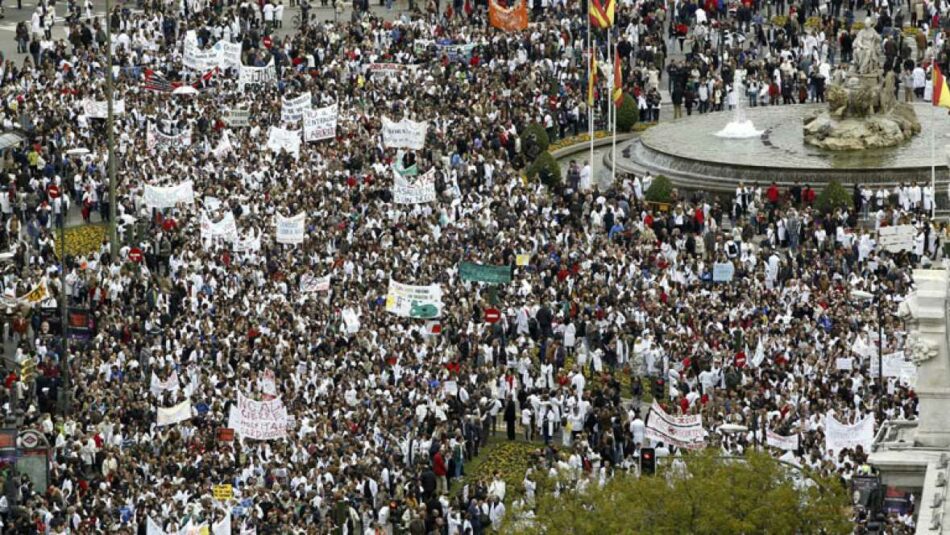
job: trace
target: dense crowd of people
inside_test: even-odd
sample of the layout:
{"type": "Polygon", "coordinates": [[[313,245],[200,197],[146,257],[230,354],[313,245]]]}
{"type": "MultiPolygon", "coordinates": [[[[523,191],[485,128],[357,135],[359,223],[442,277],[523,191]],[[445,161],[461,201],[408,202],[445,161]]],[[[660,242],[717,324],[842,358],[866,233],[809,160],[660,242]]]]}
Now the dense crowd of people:
{"type": "MultiPolygon", "coordinates": [[[[16,32],[20,55],[2,66],[0,122],[30,138],[5,154],[2,243],[12,252],[2,279],[6,307],[4,339],[14,346],[14,365],[0,390],[3,412],[44,433],[52,449],[47,488],[4,471],[0,529],[4,533],[178,532],[223,521],[239,533],[485,533],[514,516],[529,518],[540,472],[562,469],[574,474],[580,488],[622,468],[636,471],[640,447],[656,446],[659,457],[678,454],[675,446],[644,438],[650,384],[666,383],[658,400],[670,414],[702,414],[707,444],[731,453],[766,445],[766,430],[800,439],[798,447],[776,456],[846,482],[867,463],[863,448],[824,451],[826,417],[843,422],[916,416],[913,376],[878,381],[862,348],[875,346],[882,317],[885,354],[902,350],[907,333],[893,312],[912,286],[910,268],[938,260],[947,230],[928,218],[935,193],[915,184],[879,191],[855,187],[853,208],[821,212],[813,189],[742,184],[733,198],[679,192],[667,210],[645,201],[653,177],[623,176],[610,185],[594,180],[590,161],[572,166],[561,186],[548,188],[524,179],[527,125],[538,123],[555,138],[587,131],[586,7],[576,2],[531,2],[531,27],[509,34],[487,26],[484,2],[431,2],[390,21],[372,14],[361,1],[348,21],[310,23],[275,35],[275,10],[252,3],[152,2],[96,20],[73,6],[66,39],[53,41],[51,5],[16,32]],[[502,424],[508,435],[539,441],[537,462],[518,489],[507,488],[502,475],[454,484],[502,424]],[[301,128],[282,121],[282,101],[310,92],[314,109],[337,103],[339,119],[333,139],[303,142],[298,152],[267,146],[271,127],[301,128]],[[288,414],[286,436],[268,441],[222,436],[239,397],[282,403],[288,414]],[[274,66],[277,78],[241,88],[238,67],[198,70],[183,66],[187,38],[205,49],[219,42],[240,43],[243,66],[274,66]],[[72,205],[87,222],[117,217],[120,242],[59,260],[56,240],[72,205]],[[441,287],[443,307],[437,324],[388,312],[389,281],[441,287]],[[111,25],[115,66],[117,190],[109,197],[106,121],[86,103],[106,100],[106,24],[111,25]],[[394,203],[393,176],[414,165],[422,175],[434,171],[436,201],[409,205],[394,203]],[[429,122],[423,149],[406,151],[383,146],[382,117],[429,122]],[[71,309],[89,310],[93,335],[61,345],[55,311],[65,301],[71,309]],[[875,247],[878,228],[909,223],[918,228],[914,250],[894,254],[875,247]],[[462,279],[460,262],[510,266],[511,283],[496,286],[462,279]],[[146,186],[170,187],[193,183],[194,200],[159,209],[147,204],[146,186]],[[276,243],[275,218],[305,213],[305,239],[298,245],[276,243]],[[201,227],[233,217],[239,238],[221,239],[201,227]],[[158,412],[189,401],[187,419],[159,427],[158,412]],[[885,312],[854,302],[854,289],[877,295],[885,312]],[[39,363],[39,378],[24,382],[18,368],[26,358],[39,363]],[[43,287],[50,296],[31,307],[16,298],[43,287]],[[713,266],[729,263],[735,271],[728,282],[713,281],[713,266]],[[213,500],[213,485],[232,484],[233,500],[213,500]],[[224,120],[236,109],[247,110],[247,127],[224,120]],[[314,291],[305,281],[328,275],[330,285],[314,291]],[[744,425],[745,433],[725,433],[724,424],[744,425]],[[374,70],[379,63],[416,67],[374,70]]],[[[745,70],[750,104],[821,100],[823,85],[848,57],[849,23],[862,5],[804,6],[637,1],[618,7],[616,25],[626,91],[637,99],[642,119],[658,119],[663,75],[675,108],[704,112],[728,107],[735,71],[745,70]]],[[[901,30],[912,18],[875,8],[893,67],[906,70],[915,91],[933,60],[947,60],[942,38],[919,40],[941,17],[923,2],[915,33],[901,30]]],[[[894,530],[911,529],[910,516],[893,517],[894,530]]]]}

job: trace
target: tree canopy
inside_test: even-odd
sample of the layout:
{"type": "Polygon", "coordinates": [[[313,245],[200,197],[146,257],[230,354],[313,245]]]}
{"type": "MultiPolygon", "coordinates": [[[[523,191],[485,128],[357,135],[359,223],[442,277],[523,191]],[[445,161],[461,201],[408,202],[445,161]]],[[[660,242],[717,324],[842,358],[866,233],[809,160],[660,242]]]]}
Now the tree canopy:
{"type": "Polygon", "coordinates": [[[660,467],[657,475],[639,477],[619,473],[600,488],[595,479],[585,486],[562,480],[560,495],[556,497],[547,491],[556,481],[548,479],[539,482],[539,497],[534,523],[513,522],[511,531],[521,533],[570,534],[585,533],[642,534],[701,534],[810,533],[846,534],[851,532],[848,494],[838,481],[806,477],[762,452],[750,452],[742,458],[723,458],[713,449],[686,455],[679,461],[660,467]]]}

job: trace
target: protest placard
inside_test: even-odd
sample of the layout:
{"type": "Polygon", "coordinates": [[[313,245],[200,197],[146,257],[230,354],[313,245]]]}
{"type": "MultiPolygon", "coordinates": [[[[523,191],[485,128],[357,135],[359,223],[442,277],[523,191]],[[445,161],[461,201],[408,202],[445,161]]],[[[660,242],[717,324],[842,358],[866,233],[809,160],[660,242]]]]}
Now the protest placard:
{"type": "Polygon", "coordinates": [[[193,30],[188,31],[184,40],[184,47],[182,60],[182,64],[185,68],[197,71],[204,72],[215,68],[219,66],[219,52],[216,48],[201,49],[198,41],[196,32],[193,30]]]}
{"type": "Polygon", "coordinates": [[[246,397],[239,390],[237,398],[237,404],[231,408],[228,427],[235,429],[236,433],[246,439],[261,440],[269,440],[286,438],[287,432],[287,412],[280,398],[263,401],[257,401],[246,397]]]}
{"type": "Polygon", "coordinates": [[[241,43],[233,43],[222,40],[216,43],[213,47],[218,55],[218,65],[221,69],[236,68],[240,68],[242,64],[241,56],[242,48],[241,43]]]}
{"type": "Polygon", "coordinates": [[[786,451],[794,451],[799,449],[799,435],[795,434],[790,436],[784,436],[776,434],[770,429],[766,432],[767,443],[768,445],[786,451]]]}
{"type": "Polygon", "coordinates": [[[271,127],[268,136],[267,147],[278,154],[283,150],[293,155],[295,159],[299,158],[301,142],[300,130],[289,130],[277,127],[271,127]]]}
{"type": "Polygon", "coordinates": [[[418,69],[418,65],[409,65],[394,63],[372,63],[367,66],[366,70],[375,77],[395,79],[403,79],[414,76],[418,69]]]}
{"type": "Polygon", "coordinates": [[[210,247],[216,239],[220,239],[226,242],[231,243],[238,239],[238,232],[235,220],[232,212],[227,211],[221,220],[214,222],[203,212],[201,216],[200,229],[202,244],[206,249],[210,247]]]}
{"type": "Polygon", "coordinates": [[[680,447],[690,449],[699,449],[705,445],[705,433],[703,428],[701,415],[672,416],[666,413],[655,400],[650,409],[645,428],[645,437],[654,440],[660,441],[680,447]]]}
{"type": "Polygon", "coordinates": [[[722,263],[713,263],[713,282],[731,282],[733,278],[735,269],[733,264],[730,262],[726,262],[722,263]]]}
{"type": "Polygon", "coordinates": [[[350,334],[358,332],[361,325],[358,312],[352,308],[344,308],[341,313],[341,315],[344,325],[345,331],[350,334]]]}
{"type": "Polygon", "coordinates": [[[435,186],[435,169],[433,168],[426,173],[415,177],[407,176],[403,176],[397,173],[394,173],[393,199],[396,204],[418,204],[432,202],[436,200],[437,196],[435,186]]]}
{"type": "Polygon", "coordinates": [[[257,67],[241,65],[239,73],[238,86],[241,92],[254,91],[276,83],[277,78],[275,65],[272,58],[268,65],[263,67],[257,67]]]}
{"type": "Polygon", "coordinates": [[[310,110],[304,113],[303,118],[304,139],[308,142],[334,138],[336,135],[336,131],[338,119],[338,105],[334,104],[330,106],[310,110]]]}
{"type": "Polygon", "coordinates": [[[303,243],[305,231],[305,220],[306,216],[305,212],[301,212],[293,217],[285,217],[279,214],[275,216],[276,224],[276,239],[277,243],[294,245],[303,243]]]}
{"type": "Polygon", "coordinates": [[[529,254],[517,254],[516,257],[516,266],[526,266],[529,264],[531,255],[529,254]]]}
{"type": "Polygon", "coordinates": [[[162,133],[150,121],[146,128],[146,146],[149,150],[168,149],[179,149],[187,147],[191,145],[191,131],[187,129],[175,135],[170,135],[162,133]]]}
{"type": "Polygon", "coordinates": [[[189,180],[174,186],[157,186],[145,185],[144,189],[143,200],[145,205],[150,208],[167,208],[176,206],[178,203],[193,204],[194,200],[193,182],[189,180]]]}
{"type": "Polygon", "coordinates": [[[879,249],[893,253],[905,251],[912,251],[914,248],[914,243],[917,233],[916,228],[912,225],[897,225],[895,226],[881,227],[878,232],[878,236],[877,245],[879,249]]]}
{"type": "Polygon", "coordinates": [[[157,408],[157,416],[156,425],[161,426],[172,425],[192,418],[192,408],[190,400],[186,400],[174,406],[166,408],[157,408]]]}
{"type": "Polygon", "coordinates": [[[825,450],[837,453],[842,449],[848,448],[852,449],[859,445],[863,447],[865,451],[869,451],[874,437],[874,428],[875,420],[874,415],[870,414],[863,419],[851,425],[844,424],[838,421],[834,416],[829,414],[825,420],[825,450]]]}
{"type": "Polygon", "coordinates": [[[282,98],[281,117],[281,122],[294,122],[300,120],[304,114],[312,109],[311,93],[308,91],[292,99],[282,98]]]}
{"type": "Polygon", "coordinates": [[[511,266],[499,266],[485,265],[469,262],[463,262],[459,264],[459,273],[462,280],[467,281],[475,281],[496,284],[506,284],[511,282],[511,266]]]}
{"type": "Polygon", "coordinates": [[[320,277],[310,274],[303,274],[300,279],[300,292],[303,293],[324,292],[330,289],[331,275],[320,277]]]}
{"type": "Polygon", "coordinates": [[[250,118],[250,113],[249,109],[239,108],[228,110],[228,113],[223,116],[223,121],[230,127],[236,128],[249,126],[250,118]]]}
{"type": "Polygon", "coordinates": [[[384,147],[389,148],[405,148],[415,150],[420,150],[424,147],[427,128],[427,122],[417,122],[406,119],[398,122],[394,122],[383,116],[382,121],[382,134],[384,147]]]}
{"type": "MultiPolygon", "coordinates": [[[[880,374],[886,377],[900,377],[905,366],[905,358],[903,350],[883,355],[880,360],[884,371],[880,374]]],[[[870,357],[869,362],[871,375],[876,377],[879,373],[879,363],[877,357],[870,357]]]]}
{"type": "Polygon", "coordinates": [[[437,284],[424,286],[403,284],[390,279],[385,308],[386,311],[402,317],[419,318],[427,319],[440,317],[443,305],[441,287],[437,284]]]}
{"type": "MultiPolygon", "coordinates": [[[[83,112],[88,118],[104,119],[108,119],[108,101],[97,101],[89,99],[82,100],[83,112]]],[[[125,99],[113,100],[113,116],[119,116],[125,114],[125,99]]]]}
{"type": "Polygon", "coordinates": [[[218,484],[212,486],[213,495],[214,499],[220,501],[225,501],[229,500],[233,498],[233,489],[232,485],[228,484],[218,484]]]}
{"type": "Polygon", "coordinates": [[[178,391],[180,387],[179,379],[177,371],[173,371],[166,380],[162,381],[158,377],[153,370],[151,374],[150,386],[149,390],[155,397],[159,397],[165,391],[178,391]]]}

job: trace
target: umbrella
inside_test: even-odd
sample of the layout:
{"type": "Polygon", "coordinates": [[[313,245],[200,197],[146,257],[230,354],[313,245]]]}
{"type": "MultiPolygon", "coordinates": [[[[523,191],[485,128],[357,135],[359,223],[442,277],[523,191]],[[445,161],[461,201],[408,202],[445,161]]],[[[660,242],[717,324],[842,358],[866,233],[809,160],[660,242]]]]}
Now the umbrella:
{"type": "Polygon", "coordinates": [[[184,85],[174,89],[173,94],[177,94],[182,95],[180,94],[190,95],[197,94],[199,90],[190,85],[184,85]]]}
{"type": "Polygon", "coordinates": [[[70,149],[66,151],[67,156],[68,155],[83,155],[88,154],[90,153],[89,149],[85,148],[73,148],[75,149],[70,149]]]}

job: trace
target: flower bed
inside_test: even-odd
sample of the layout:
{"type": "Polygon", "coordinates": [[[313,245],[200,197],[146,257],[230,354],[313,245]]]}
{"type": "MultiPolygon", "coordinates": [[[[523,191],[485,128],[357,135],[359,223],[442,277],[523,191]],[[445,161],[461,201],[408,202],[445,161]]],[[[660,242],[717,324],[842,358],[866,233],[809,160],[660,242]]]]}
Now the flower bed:
{"type": "MultiPolygon", "coordinates": [[[[86,224],[65,229],[65,248],[67,256],[79,257],[82,256],[88,256],[97,252],[100,248],[107,234],[107,227],[102,224],[86,224]]],[[[53,250],[58,258],[61,251],[60,244],[57,242],[53,250]]],[[[58,240],[61,234],[57,228],[52,233],[54,240],[58,240]]]]}

